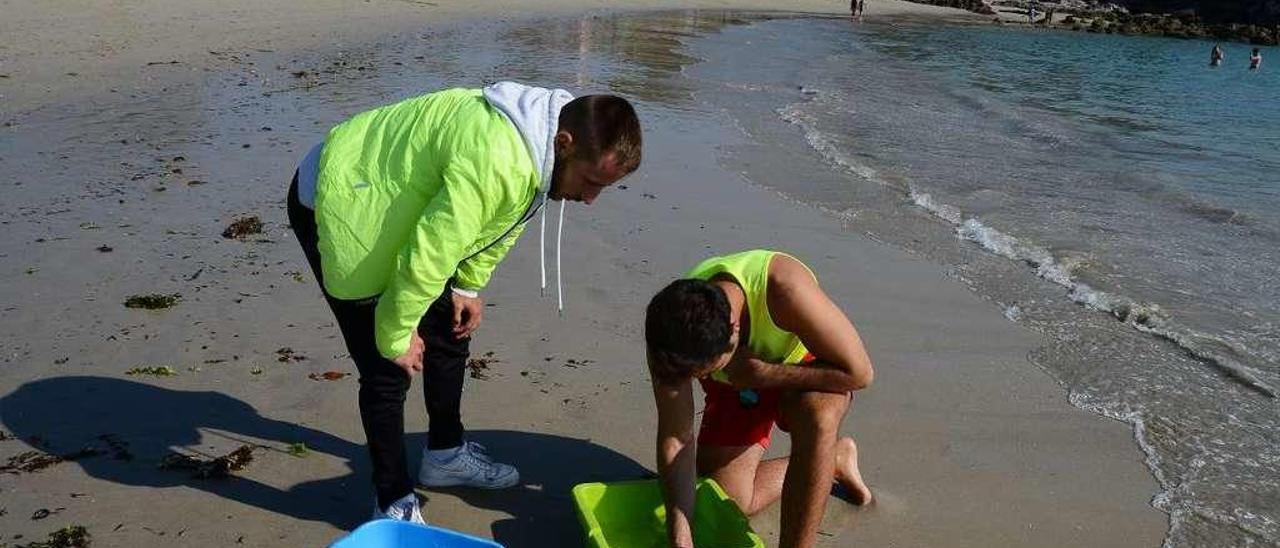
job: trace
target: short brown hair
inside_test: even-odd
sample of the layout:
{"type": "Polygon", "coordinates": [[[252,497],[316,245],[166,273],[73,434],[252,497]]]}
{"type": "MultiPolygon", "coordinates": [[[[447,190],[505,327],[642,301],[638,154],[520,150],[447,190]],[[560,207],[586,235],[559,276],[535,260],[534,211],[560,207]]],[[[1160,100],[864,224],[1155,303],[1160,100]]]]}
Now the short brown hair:
{"type": "Polygon", "coordinates": [[[580,153],[587,159],[597,160],[604,154],[610,152],[614,153],[619,166],[626,174],[635,171],[640,165],[642,143],[640,123],[633,107],[626,99],[613,95],[602,94],[581,96],[567,103],[560,112],[558,121],[560,129],[568,131],[573,137],[580,153]]]}
{"type": "Polygon", "coordinates": [[[731,341],[733,330],[731,323],[731,307],[723,290],[711,283],[700,279],[681,279],[670,284],[653,297],[647,308],[644,334],[649,355],[651,372],[656,380],[663,384],[672,384],[686,380],[704,371],[719,356],[732,350],[731,341]]]}

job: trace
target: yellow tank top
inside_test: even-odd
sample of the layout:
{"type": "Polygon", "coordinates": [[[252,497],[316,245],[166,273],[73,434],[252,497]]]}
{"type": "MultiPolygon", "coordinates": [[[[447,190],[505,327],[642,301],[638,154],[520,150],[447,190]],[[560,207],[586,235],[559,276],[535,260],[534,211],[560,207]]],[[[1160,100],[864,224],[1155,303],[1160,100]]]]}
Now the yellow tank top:
{"type": "MultiPolygon", "coordinates": [[[[792,364],[801,362],[808,352],[797,336],[778,327],[774,322],[768,310],[767,297],[769,267],[774,256],[782,253],[768,250],[751,250],[728,255],[706,259],[691,270],[685,277],[710,281],[715,276],[723,274],[731,277],[743,288],[750,321],[750,328],[747,344],[750,351],[757,358],[774,363],[792,364]]],[[[710,378],[722,382],[727,382],[727,374],[717,370],[710,378]]]]}

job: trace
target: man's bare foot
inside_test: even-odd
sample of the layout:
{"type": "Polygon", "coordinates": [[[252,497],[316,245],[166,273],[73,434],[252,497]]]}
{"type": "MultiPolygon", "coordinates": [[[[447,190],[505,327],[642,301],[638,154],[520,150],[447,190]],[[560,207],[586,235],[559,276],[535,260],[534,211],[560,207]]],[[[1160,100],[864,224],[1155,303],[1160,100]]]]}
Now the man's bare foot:
{"type": "Polygon", "coordinates": [[[847,492],[851,503],[860,506],[873,502],[873,494],[862,478],[858,465],[857,447],[853,439],[848,436],[837,441],[835,479],[847,492]]]}

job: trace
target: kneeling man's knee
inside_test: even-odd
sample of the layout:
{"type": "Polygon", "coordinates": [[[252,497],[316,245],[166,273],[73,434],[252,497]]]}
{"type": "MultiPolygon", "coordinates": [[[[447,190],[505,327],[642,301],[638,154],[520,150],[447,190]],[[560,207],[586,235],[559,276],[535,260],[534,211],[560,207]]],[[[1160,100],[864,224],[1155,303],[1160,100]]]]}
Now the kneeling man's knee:
{"type": "Polygon", "coordinates": [[[791,412],[789,419],[794,424],[810,424],[820,429],[837,430],[848,408],[850,398],[848,394],[842,394],[813,391],[803,391],[788,394],[786,403],[791,412]]]}

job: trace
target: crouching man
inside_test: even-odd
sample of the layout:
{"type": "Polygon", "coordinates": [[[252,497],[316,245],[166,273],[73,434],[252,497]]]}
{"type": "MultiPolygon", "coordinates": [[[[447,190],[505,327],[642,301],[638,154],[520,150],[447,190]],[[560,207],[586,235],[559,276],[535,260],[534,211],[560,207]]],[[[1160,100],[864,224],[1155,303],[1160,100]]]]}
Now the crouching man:
{"type": "Polygon", "coordinates": [[[666,505],[669,540],[673,547],[693,547],[692,523],[696,476],[711,477],[751,516],[782,498],[780,547],[812,547],[833,481],[846,490],[853,504],[868,504],[873,496],[858,471],[857,448],[852,438],[839,436],[840,425],[851,403],[851,392],[870,385],[873,369],[856,329],[843,312],[828,298],[809,269],[790,255],[766,250],[754,250],[706,260],[658,293],[647,307],[645,338],[658,415],[657,460],[666,505]],[[791,456],[763,460],[775,422],[793,438],[791,456]],[[705,394],[704,414],[695,445],[693,379],[699,380],[705,394]]]}

